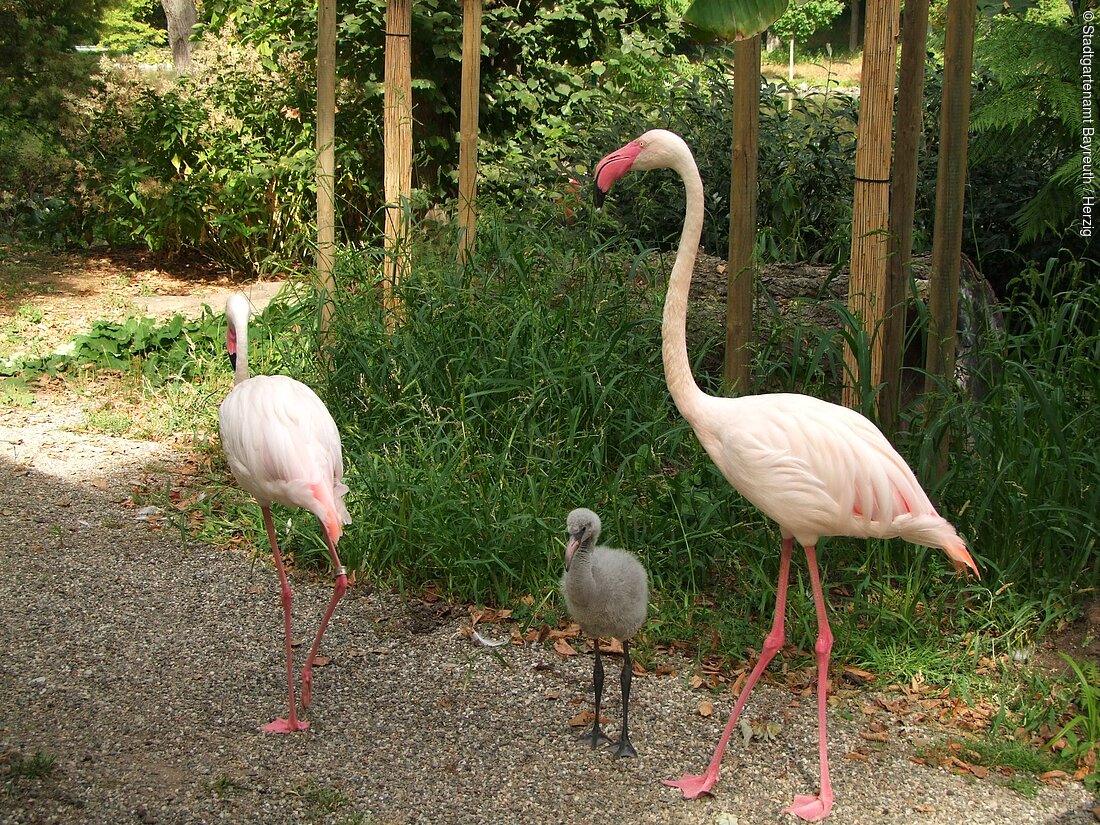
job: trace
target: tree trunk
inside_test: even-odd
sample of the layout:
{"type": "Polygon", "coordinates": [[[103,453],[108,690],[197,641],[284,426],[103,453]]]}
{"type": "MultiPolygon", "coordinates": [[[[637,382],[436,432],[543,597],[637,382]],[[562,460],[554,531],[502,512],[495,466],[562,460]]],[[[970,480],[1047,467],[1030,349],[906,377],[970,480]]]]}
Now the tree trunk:
{"type": "Polygon", "coordinates": [[[893,104],[900,0],[884,0],[869,4],[866,19],[853,203],[851,265],[848,308],[857,325],[852,334],[864,333],[870,349],[870,363],[860,363],[859,355],[851,345],[846,349],[845,404],[858,409],[880,382],[882,371],[882,338],[880,327],[884,311],[888,248],[887,237],[889,213],[893,104]]]}
{"type": "Polygon", "coordinates": [[[409,201],[411,189],[412,125],[411,52],[411,0],[388,0],[385,19],[384,112],[384,177],[385,219],[385,258],[383,284],[383,299],[389,324],[397,323],[399,311],[395,288],[403,279],[408,267],[409,201]]]}
{"type": "Polygon", "coordinates": [[[459,262],[466,262],[474,249],[476,222],[477,159],[481,42],[482,0],[463,0],[463,30],[459,164],[459,262]]]}
{"type": "Polygon", "coordinates": [[[172,50],[174,70],[178,73],[184,72],[191,67],[191,37],[193,28],[197,21],[197,14],[194,0],[161,0],[161,4],[166,16],[169,42],[172,50]]]}
{"type": "Polygon", "coordinates": [[[860,17],[860,0],[850,0],[850,8],[851,10],[849,32],[849,49],[853,52],[857,51],[859,47],[860,17]]]}
{"type": "Polygon", "coordinates": [[[888,432],[896,429],[900,394],[903,340],[905,335],[905,304],[911,272],[912,240],[923,107],[924,74],[927,38],[929,0],[906,0],[901,29],[902,49],[897,108],[894,171],[890,208],[889,264],[886,281],[882,386],[878,398],[880,423],[888,432]]]}
{"type": "Polygon", "coordinates": [[[761,34],[735,43],[735,97],[733,119],[733,145],[730,200],[731,205],[727,271],[726,345],[724,367],[724,378],[728,388],[736,392],[745,393],[749,392],[750,376],[754,281],[753,254],[755,243],[758,193],[757,186],[761,60],[761,34]]]}
{"type": "MultiPolygon", "coordinates": [[[[960,268],[968,147],[968,125],[970,106],[975,16],[975,4],[970,0],[948,0],[940,142],[938,162],[930,295],[930,326],[927,347],[926,374],[926,391],[930,393],[953,385],[955,369],[955,337],[958,318],[957,311],[960,282],[960,268]]],[[[947,437],[940,444],[939,469],[941,473],[946,469],[947,437]]]]}
{"type": "Polygon", "coordinates": [[[327,345],[335,291],[333,258],[335,245],[335,200],[334,196],[335,168],[335,155],[334,151],[335,127],[336,0],[318,0],[317,21],[317,53],[316,152],[317,242],[316,263],[321,303],[321,339],[323,345],[327,345]]]}

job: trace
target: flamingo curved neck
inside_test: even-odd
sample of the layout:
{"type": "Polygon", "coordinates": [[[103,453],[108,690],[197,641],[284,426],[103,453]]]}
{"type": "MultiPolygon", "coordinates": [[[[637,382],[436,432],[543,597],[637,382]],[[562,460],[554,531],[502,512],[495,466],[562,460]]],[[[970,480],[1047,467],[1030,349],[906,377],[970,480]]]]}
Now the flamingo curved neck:
{"type": "Polygon", "coordinates": [[[679,411],[690,423],[694,406],[704,395],[693,377],[687,350],[686,333],[687,304],[695,260],[702,230],[704,214],[703,185],[696,165],[689,154],[678,159],[673,168],[683,179],[686,195],[686,207],[683,227],[675,260],[669,279],[663,313],[662,330],[662,354],[666,382],[670,393],[679,411]]]}
{"type": "Polygon", "coordinates": [[[243,321],[235,318],[230,320],[232,337],[235,343],[235,351],[232,357],[234,372],[234,386],[239,385],[250,378],[248,358],[248,320],[246,315],[243,321]]]}

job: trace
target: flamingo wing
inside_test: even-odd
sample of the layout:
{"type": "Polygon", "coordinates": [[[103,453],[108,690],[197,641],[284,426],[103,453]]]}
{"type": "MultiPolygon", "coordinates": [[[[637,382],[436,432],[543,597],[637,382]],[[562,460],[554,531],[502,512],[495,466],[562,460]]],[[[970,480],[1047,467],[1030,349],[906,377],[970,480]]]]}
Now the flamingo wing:
{"type": "Polygon", "coordinates": [[[222,403],[219,418],[221,438],[229,464],[239,484],[264,504],[274,502],[306,509],[317,515],[334,541],[339,538],[344,524],[351,523],[343,498],[349,489],[342,482],[342,456],[339,432],[328,410],[312,390],[294,379],[278,375],[254,377],[236,386],[222,403]]]}
{"type": "MultiPolygon", "coordinates": [[[[805,395],[779,393],[730,399],[713,399],[708,417],[730,418],[733,425],[701,430],[700,439],[725,476],[746,498],[779,523],[785,535],[793,535],[803,544],[814,544],[821,535],[842,535],[888,537],[902,535],[920,543],[929,543],[920,528],[943,523],[910,468],[873,423],[852,410],[805,395]]],[[[937,533],[932,546],[943,546],[937,533]]]]}

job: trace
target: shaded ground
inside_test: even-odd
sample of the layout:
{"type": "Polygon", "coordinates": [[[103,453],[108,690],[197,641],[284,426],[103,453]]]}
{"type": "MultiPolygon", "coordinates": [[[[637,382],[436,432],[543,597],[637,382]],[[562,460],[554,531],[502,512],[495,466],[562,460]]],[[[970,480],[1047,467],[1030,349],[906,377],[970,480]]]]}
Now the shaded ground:
{"type": "Polygon", "coordinates": [[[178,312],[193,313],[205,302],[218,310],[229,292],[250,286],[245,280],[197,255],[172,257],[142,249],[117,249],[78,252],[31,249],[0,243],[0,359],[19,351],[31,356],[45,354],[99,320],[121,320],[134,315],[166,318],[178,312]]]}

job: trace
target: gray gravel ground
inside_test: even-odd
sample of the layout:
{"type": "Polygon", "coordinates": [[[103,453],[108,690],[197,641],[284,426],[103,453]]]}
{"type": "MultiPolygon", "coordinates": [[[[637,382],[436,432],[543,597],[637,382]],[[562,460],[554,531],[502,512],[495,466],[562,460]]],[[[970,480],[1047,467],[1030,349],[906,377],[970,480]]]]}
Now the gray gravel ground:
{"type": "MultiPolygon", "coordinates": [[[[499,657],[461,636],[464,612],[403,604],[396,596],[352,588],[324,638],[332,663],[316,672],[310,731],[294,736],[262,735],[255,727],[285,712],[278,588],[272,567],[188,540],[173,529],[150,530],[124,502],[139,471],[153,463],[170,472],[174,455],[163,445],[73,432],[81,414],[68,406],[45,406],[28,410],[0,409],[0,683],[0,823],[608,823],[745,823],[795,821],[779,813],[796,792],[813,791],[817,771],[813,701],[790,708],[791,694],[762,685],[747,709],[750,719],[787,719],[774,742],[731,745],[715,797],[686,802],[658,780],[703,769],[731,704],[724,695],[709,719],[696,713],[702,695],[686,685],[687,667],[678,676],[635,680],[631,722],[639,759],[618,761],[580,746],[567,722],[590,698],[590,656],[563,661],[545,646],[503,647],[499,657]],[[45,777],[11,777],[9,766],[38,752],[56,756],[55,769],[45,777]]],[[[991,778],[980,781],[909,761],[911,742],[934,735],[891,722],[890,742],[866,762],[843,757],[860,744],[860,714],[833,711],[829,722],[836,802],[831,823],[1092,823],[1092,800],[1079,783],[1045,786],[1036,799],[1026,799],[991,778]]],[[[296,581],[295,627],[308,640],[327,602],[331,588],[324,582],[296,581]]],[[[618,730],[617,660],[611,659],[609,715],[612,735],[618,730]]]]}

